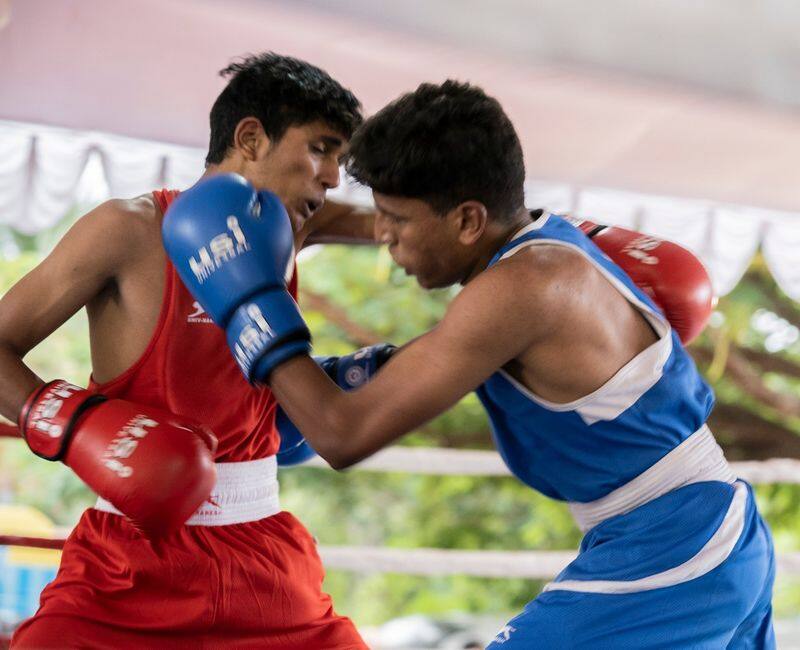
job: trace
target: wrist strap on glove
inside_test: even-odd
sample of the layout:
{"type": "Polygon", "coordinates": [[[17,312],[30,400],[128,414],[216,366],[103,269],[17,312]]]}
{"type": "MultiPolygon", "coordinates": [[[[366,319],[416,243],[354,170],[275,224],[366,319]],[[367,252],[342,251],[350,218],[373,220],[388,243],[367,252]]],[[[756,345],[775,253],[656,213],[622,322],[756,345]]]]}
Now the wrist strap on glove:
{"type": "Polygon", "coordinates": [[[47,460],[58,461],[63,459],[72,437],[76,424],[82,415],[91,408],[107,400],[104,395],[96,394],[61,379],[49,382],[38,388],[28,397],[19,415],[18,421],[20,432],[35,455],[47,460]]]}

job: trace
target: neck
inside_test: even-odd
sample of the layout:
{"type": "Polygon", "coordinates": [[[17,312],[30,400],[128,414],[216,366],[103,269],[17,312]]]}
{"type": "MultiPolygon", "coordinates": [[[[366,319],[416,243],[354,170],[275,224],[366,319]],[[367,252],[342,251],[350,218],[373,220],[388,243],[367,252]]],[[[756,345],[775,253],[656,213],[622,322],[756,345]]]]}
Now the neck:
{"type": "Polygon", "coordinates": [[[475,262],[461,284],[465,285],[485,269],[498,250],[512,239],[515,233],[525,226],[531,223],[531,215],[525,207],[521,207],[514,215],[514,217],[509,224],[497,224],[491,223],[487,226],[481,247],[481,251],[475,262]]]}
{"type": "Polygon", "coordinates": [[[241,166],[236,164],[234,161],[225,159],[220,163],[208,165],[198,181],[204,179],[210,176],[227,173],[236,173],[242,175],[242,171],[241,166]]]}

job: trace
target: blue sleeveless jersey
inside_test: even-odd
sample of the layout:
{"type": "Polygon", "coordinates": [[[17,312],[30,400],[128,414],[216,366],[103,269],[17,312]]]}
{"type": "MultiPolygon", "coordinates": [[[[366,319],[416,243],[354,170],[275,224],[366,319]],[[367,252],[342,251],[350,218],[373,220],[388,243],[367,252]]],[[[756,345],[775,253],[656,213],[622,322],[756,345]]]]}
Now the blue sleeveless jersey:
{"type": "Polygon", "coordinates": [[[643,351],[622,368],[604,385],[592,393],[570,403],[556,404],[538,397],[503,370],[496,372],[476,391],[489,416],[497,448],[511,471],[526,484],[551,497],[568,501],[587,502],[601,498],[643,472],[704,425],[713,405],[713,394],[662,314],[647,295],[585,235],[562,217],[545,214],[522,230],[492,258],[491,265],[525,247],[543,244],[564,246],[584,255],[651,324],[659,337],[658,341],[643,351]]]}

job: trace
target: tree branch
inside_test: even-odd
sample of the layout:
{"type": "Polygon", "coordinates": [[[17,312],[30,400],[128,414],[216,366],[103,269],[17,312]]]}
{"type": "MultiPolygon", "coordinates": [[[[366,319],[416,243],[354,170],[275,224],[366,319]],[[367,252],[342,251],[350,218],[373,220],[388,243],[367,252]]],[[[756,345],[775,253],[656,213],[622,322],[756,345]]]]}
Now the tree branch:
{"type": "Polygon", "coordinates": [[[763,352],[746,348],[739,346],[735,346],[735,350],[745,358],[750,363],[757,366],[761,372],[769,372],[781,374],[794,378],[800,379],[800,366],[790,360],[773,353],[763,352]]]}
{"type": "Polygon", "coordinates": [[[709,425],[729,460],[763,460],[777,457],[800,458],[800,437],[792,431],[766,419],[740,406],[720,403],[715,408],[709,420],[709,425]]]}
{"type": "Polygon", "coordinates": [[[800,325],[800,310],[791,299],[781,295],[775,282],[765,269],[762,272],[757,269],[750,268],[745,275],[744,280],[757,286],[759,290],[763,293],[769,302],[766,308],[795,325],[800,325]]]}
{"type": "MultiPolygon", "coordinates": [[[[776,353],[765,352],[744,347],[731,342],[731,348],[764,373],[775,373],[784,375],[788,377],[800,379],[800,365],[776,353]]],[[[693,343],[688,349],[697,362],[709,363],[713,353],[713,347],[693,343]]]]}
{"type": "Polygon", "coordinates": [[[308,309],[320,312],[331,323],[340,329],[350,341],[358,347],[364,347],[373,345],[383,342],[384,338],[372,330],[357,323],[350,318],[344,309],[335,304],[326,297],[307,289],[301,289],[300,294],[300,300],[303,304],[304,309],[308,309]]]}
{"type": "MultiPolygon", "coordinates": [[[[764,404],[776,410],[782,415],[788,417],[800,417],[800,398],[792,394],[773,390],[765,385],[760,373],[751,366],[748,360],[738,348],[732,347],[729,352],[725,369],[726,376],[733,381],[745,392],[764,404]]],[[[709,364],[714,354],[707,348],[693,348],[689,351],[698,363],[709,364]]]]}

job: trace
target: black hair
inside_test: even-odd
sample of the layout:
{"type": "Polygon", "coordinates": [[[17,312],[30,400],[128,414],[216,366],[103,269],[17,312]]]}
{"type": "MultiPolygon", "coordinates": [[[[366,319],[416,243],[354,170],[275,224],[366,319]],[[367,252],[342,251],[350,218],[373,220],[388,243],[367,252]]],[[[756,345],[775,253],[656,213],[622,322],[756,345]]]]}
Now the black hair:
{"type": "Polygon", "coordinates": [[[352,137],[346,165],[347,171],[359,182],[382,194],[425,200],[438,214],[444,214],[466,200],[477,200],[484,204],[492,217],[502,220],[511,219],[524,204],[524,165],[521,145],[513,125],[496,99],[489,97],[480,87],[449,80],[439,85],[424,83],[413,92],[403,95],[366,120],[352,137]]]}
{"type": "Polygon", "coordinates": [[[228,84],[215,101],[210,113],[210,141],[206,165],[220,163],[233,143],[234,132],[238,123],[246,117],[258,118],[269,139],[279,140],[290,126],[301,125],[316,121],[322,121],[348,139],[363,119],[359,102],[352,92],[346,89],[323,70],[303,61],[271,52],[250,56],[221,70],[220,75],[229,78],[228,84]]]}

